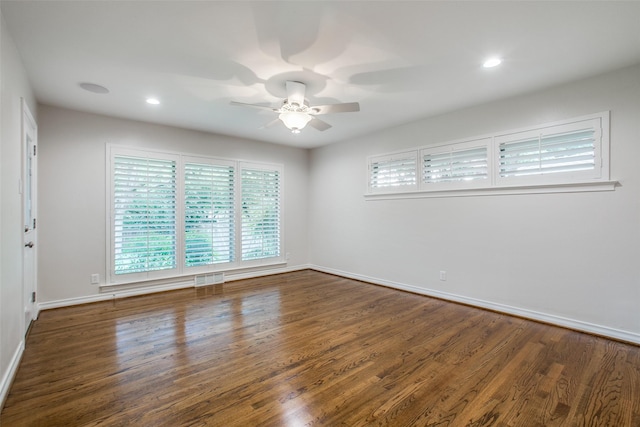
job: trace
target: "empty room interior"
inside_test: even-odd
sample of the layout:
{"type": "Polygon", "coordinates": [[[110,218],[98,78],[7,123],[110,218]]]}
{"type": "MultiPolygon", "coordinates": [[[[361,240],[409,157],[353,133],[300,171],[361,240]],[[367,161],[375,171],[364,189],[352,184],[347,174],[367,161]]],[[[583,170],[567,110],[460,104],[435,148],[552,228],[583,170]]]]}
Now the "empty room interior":
{"type": "Polygon", "coordinates": [[[4,426],[185,425],[244,426],[640,426],[640,162],[640,90],[640,2],[238,1],[1,1],[0,266],[0,424],[4,426]]]}

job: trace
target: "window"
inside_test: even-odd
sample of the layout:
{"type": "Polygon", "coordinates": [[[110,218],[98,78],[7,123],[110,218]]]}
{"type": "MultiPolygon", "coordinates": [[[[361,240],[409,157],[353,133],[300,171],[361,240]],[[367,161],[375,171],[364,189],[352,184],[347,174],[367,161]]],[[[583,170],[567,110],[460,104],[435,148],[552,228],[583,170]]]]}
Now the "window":
{"type": "Polygon", "coordinates": [[[382,191],[408,191],[417,189],[417,159],[416,152],[410,152],[376,157],[371,158],[369,162],[369,189],[371,192],[382,191]]]}
{"type": "Polygon", "coordinates": [[[394,154],[372,156],[368,158],[368,195],[398,194],[411,193],[450,195],[480,194],[477,190],[483,190],[484,194],[573,191],[594,191],[613,190],[616,183],[610,181],[608,164],[609,154],[609,113],[605,112],[588,116],[512,131],[496,133],[492,135],[425,147],[394,154]],[[420,163],[416,162],[419,153],[420,163]]]}
{"type": "Polygon", "coordinates": [[[242,260],[254,260],[264,258],[280,256],[280,174],[278,170],[263,170],[250,166],[242,168],[242,260]]]}
{"type": "Polygon", "coordinates": [[[466,187],[473,186],[475,181],[478,185],[486,185],[489,177],[488,162],[488,143],[490,139],[459,144],[452,144],[447,146],[421,150],[422,164],[422,183],[431,186],[453,187],[462,185],[466,187]]]}
{"type": "Polygon", "coordinates": [[[109,144],[108,200],[110,224],[108,228],[108,240],[109,283],[113,284],[172,277],[209,271],[263,265],[281,261],[282,235],[281,205],[282,201],[282,166],[262,164],[161,152],[131,149],[109,144]]]}
{"type": "Polygon", "coordinates": [[[599,149],[602,131],[599,120],[593,119],[569,124],[554,126],[528,131],[496,136],[496,142],[499,154],[498,163],[498,179],[504,182],[520,180],[544,182],[545,180],[596,179],[600,177],[600,153],[599,149]]]}
{"type": "Polygon", "coordinates": [[[123,156],[115,156],[114,161],[113,184],[113,205],[114,274],[121,274],[145,272],[176,269],[176,160],[123,156]]]}
{"type": "Polygon", "coordinates": [[[235,168],[230,165],[225,165],[194,163],[185,163],[185,212],[184,216],[185,238],[185,266],[190,267],[207,265],[216,263],[233,262],[235,253],[235,191],[234,187],[235,179],[235,168]]]}

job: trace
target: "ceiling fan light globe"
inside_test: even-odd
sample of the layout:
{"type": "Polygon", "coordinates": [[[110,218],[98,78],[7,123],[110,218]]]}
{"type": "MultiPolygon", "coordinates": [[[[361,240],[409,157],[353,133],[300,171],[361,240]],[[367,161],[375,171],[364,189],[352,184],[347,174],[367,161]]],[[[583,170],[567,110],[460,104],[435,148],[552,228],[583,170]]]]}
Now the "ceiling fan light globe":
{"type": "Polygon", "coordinates": [[[286,127],[290,129],[294,133],[299,133],[301,129],[303,129],[312,118],[309,114],[301,112],[289,111],[291,112],[284,112],[279,115],[279,119],[284,123],[286,127]]]}

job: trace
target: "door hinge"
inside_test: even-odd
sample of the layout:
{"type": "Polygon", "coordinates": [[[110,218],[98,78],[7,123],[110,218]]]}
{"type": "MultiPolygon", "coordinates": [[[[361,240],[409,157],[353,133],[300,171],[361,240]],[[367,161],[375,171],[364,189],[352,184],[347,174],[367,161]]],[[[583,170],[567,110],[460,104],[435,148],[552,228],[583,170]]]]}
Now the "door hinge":
{"type": "Polygon", "coordinates": [[[36,218],[33,218],[33,229],[36,229],[36,218]]]}
{"type": "Polygon", "coordinates": [[[35,144],[33,147],[33,155],[36,156],[37,154],[36,155],[37,151],[37,147],[35,144]]]}
{"type": "Polygon", "coordinates": [[[35,303],[36,299],[36,292],[34,292],[36,291],[32,292],[32,301],[30,302],[35,303]]]}

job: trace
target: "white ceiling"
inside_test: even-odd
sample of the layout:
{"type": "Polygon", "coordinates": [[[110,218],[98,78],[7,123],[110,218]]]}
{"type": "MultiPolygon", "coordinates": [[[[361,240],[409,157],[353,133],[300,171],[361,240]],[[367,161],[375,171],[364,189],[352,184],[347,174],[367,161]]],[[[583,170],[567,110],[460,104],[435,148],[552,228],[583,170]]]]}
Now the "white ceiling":
{"type": "Polygon", "coordinates": [[[640,2],[573,2],[295,1],[284,2],[246,1],[1,1],[1,12],[19,50],[35,93],[41,103],[114,116],[303,147],[317,147],[431,115],[528,92],[640,62],[640,2]],[[295,136],[281,125],[266,129],[260,127],[276,117],[272,112],[229,105],[230,101],[279,104],[285,96],[285,80],[298,80],[307,84],[307,97],[311,105],[359,101],[362,111],[321,116],[334,127],[324,132],[308,127],[295,136]],[[107,86],[110,94],[95,94],[79,88],[81,81],[107,86]],[[494,54],[504,58],[504,64],[491,70],[482,68],[483,59],[494,54]],[[152,95],[162,100],[159,106],[146,105],[145,98],[152,95]]]}

